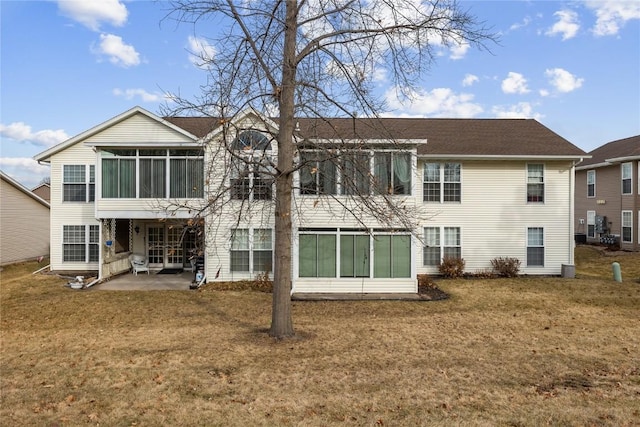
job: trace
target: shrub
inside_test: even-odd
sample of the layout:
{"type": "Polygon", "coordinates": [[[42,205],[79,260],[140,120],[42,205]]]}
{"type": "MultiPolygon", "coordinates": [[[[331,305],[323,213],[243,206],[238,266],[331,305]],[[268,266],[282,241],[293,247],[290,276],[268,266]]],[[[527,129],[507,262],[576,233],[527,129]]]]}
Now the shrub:
{"type": "Polygon", "coordinates": [[[437,288],[436,284],[435,283],[429,275],[425,274],[419,274],[417,275],[418,283],[418,287],[429,288],[433,289],[437,288]]]}
{"type": "Polygon", "coordinates": [[[503,257],[499,257],[491,260],[491,264],[495,272],[499,275],[505,277],[516,277],[519,271],[521,263],[517,258],[503,257]]]}
{"type": "Polygon", "coordinates": [[[464,269],[465,263],[464,259],[455,257],[444,257],[439,267],[439,271],[444,277],[449,278],[461,278],[464,274],[464,269]]]}

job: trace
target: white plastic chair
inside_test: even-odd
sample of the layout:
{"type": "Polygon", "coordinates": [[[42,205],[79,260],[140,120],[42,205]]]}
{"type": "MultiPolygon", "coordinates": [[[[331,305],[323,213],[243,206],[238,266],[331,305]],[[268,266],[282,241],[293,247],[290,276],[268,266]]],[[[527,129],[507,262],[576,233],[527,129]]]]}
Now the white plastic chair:
{"type": "Polygon", "coordinates": [[[129,257],[132,269],[132,274],[136,275],[140,272],[145,272],[149,275],[149,270],[148,263],[147,259],[142,255],[136,254],[131,254],[129,257]]]}

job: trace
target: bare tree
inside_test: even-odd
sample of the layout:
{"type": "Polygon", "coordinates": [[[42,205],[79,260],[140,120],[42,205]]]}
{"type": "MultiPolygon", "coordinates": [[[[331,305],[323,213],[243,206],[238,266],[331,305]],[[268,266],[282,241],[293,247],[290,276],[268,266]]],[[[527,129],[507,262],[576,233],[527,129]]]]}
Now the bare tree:
{"type": "MultiPolygon", "coordinates": [[[[374,134],[393,143],[393,138],[376,119],[386,107],[374,90],[375,77],[383,73],[391,82],[399,97],[409,97],[433,62],[439,48],[470,45],[482,49],[497,39],[493,33],[454,0],[172,0],[169,17],[183,23],[193,23],[195,32],[215,32],[209,40],[217,49],[214,57],[202,55],[202,66],[209,71],[209,79],[198,98],[189,100],[176,95],[168,112],[176,114],[186,113],[219,117],[223,142],[216,154],[225,158],[226,171],[216,170],[218,183],[210,188],[209,209],[219,211],[227,205],[234,187],[219,176],[228,175],[231,180],[241,178],[250,171],[273,181],[275,188],[273,203],[275,238],[274,290],[270,335],[279,339],[294,335],[290,299],[292,264],[292,198],[295,172],[322,175],[317,162],[327,162],[355,173],[345,173],[342,184],[349,199],[339,198],[342,207],[356,217],[366,213],[385,223],[400,223],[410,226],[411,216],[388,195],[394,190],[382,188],[367,169],[358,169],[357,155],[346,161],[345,150],[357,151],[366,145],[364,134],[374,134]],[[274,118],[273,140],[277,148],[277,155],[242,156],[238,154],[238,141],[225,136],[234,133],[232,117],[248,108],[252,108],[274,118]],[[353,118],[353,131],[346,137],[326,117],[353,118]],[[380,197],[369,198],[370,187],[363,189],[358,174],[365,176],[380,197]],[[320,129],[323,135],[335,133],[330,144],[317,142],[320,129]],[[302,117],[305,121],[304,139],[297,128],[302,117]],[[304,154],[302,148],[315,150],[304,154]],[[360,118],[375,119],[361,122],[360,118]]],[[[244,141],[255,154],[251,141],[244,141]]],[[[265,122],[265,129],[273,129],[265,122]]]]}

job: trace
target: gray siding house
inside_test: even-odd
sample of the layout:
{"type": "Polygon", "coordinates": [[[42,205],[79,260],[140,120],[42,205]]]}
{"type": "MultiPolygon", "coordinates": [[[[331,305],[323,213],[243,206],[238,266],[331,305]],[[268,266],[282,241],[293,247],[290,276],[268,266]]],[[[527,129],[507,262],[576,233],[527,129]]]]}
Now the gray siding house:
{"type": "Polygon", "coordinates": [[[640,135],[610,142],[588,153],[591,157],[576,167],[575,218],[577,239],[591,243],[602,243],[614,246],[624,250],[639,251],[640,245],[640,135]]]}

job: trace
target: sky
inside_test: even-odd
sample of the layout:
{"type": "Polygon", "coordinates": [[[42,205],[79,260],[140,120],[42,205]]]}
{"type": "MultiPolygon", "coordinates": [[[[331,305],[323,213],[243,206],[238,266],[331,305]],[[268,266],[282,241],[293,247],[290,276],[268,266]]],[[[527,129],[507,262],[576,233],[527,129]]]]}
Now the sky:
{"type": "MultiPolygon", "coordinates": [[[[218,30],[213,20],[196,27],[168,18],[168,2],[111,0],[13,1],[0,0],[0,169],[27,187],[33,188],[49,175],[48,165],[38,165],[33,156],[138,105],[154,113],[168,100],[168,94],[177,94],[194,100],[208,77],[195,53],[213,58],[222,47],[209,42],[218,30]]],[[[611,141],[640,134],[640,1],[460,1],[462,5],[499,36],[499,43],[489,45],[489,52],[468,46],[437,47],[435,64],[422,80],[410,103],[395,100],[384,76],[376,80],[377,88],[390,107],[385,116],[473,118],[533,118],[587,152],[611,141]]]]}

